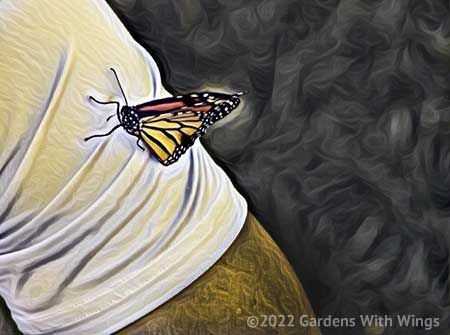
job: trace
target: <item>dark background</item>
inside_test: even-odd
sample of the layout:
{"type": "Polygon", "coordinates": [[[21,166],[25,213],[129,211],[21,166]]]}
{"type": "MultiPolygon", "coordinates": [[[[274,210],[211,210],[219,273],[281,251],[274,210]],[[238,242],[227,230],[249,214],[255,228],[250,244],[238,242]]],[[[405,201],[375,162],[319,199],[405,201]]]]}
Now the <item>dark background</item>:
{"type": "MultiPolygon", "coordinates": [[[[361,314],[414,314],[418,317],[441,317],[441,327],[426,334],[447,334],[449,329],[447,301],[450,199],[450,77],[449,2],[436,0],[257,0],[232,0],[108,0],[110,4],[136,39],[157,59],[168,91],[178,94],[212,87],[229,91],[248,90],[241,113],[225,125],[213,128],[203,142],[217,162],[229,173],[238,189],[245,195],[253,212],[278,243],[296,269],[318,316],[357,316],[361,314]]],[[[423,329],[387,329],[386,334],[422,334],[423,329]]],[[[350,329],[323,329],[325,334],[349,334],[350,329]]],[[[357,329],[352,329],[351,334],[362,333],[357,329]]]]}

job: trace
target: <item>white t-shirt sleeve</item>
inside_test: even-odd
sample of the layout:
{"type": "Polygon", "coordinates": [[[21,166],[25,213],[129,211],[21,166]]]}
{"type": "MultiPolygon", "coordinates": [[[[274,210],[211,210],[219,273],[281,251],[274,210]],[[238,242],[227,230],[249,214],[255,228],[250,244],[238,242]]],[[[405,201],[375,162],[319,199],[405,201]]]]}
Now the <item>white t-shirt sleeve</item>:
{"type": "Polygon", "coordinates": [[[105,121],[108,116],[115,113],[114,105],[102,106],[88,101],[89,94],[103,101],[115,100],[123,103],[119,88],[109,68],[116,68],[131,105],[169,95],[162,85],[158,68],[148,53],[135,42],[112,11],[103,0],[2,0],[0,6],[0,295],[4,297],[20,330],[27,334],[109,334],[138,319],[168,300],[191,283],[216,262],[238,235],[247,214],[246,202],[235,189],[226,174],[213,162],[198,140],[174,165],[164,167],[147,151],[143,152],[136,145],[136,138],[119,129],[110,136],[84,142],[86,136],[107,131],[117,124],[117,120],[105,121]]]}

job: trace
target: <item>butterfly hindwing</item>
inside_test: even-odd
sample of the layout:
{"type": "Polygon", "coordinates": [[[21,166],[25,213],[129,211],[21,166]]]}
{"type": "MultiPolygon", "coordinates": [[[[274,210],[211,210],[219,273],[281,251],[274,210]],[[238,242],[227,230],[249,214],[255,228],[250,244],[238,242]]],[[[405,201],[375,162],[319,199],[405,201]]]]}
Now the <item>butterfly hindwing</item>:
{"type": "Polygon", "coordinates": [[[182,154],[191,146],[192,146],[197,138],[202,136],[209,126],[227,115],[238,105],[240,101],[237,95],[230,95],[211,93],[200,93],[188,95],[152,101],[152,102],[136,106],[138,114],[140,117],[140,137],[147,145],[160,162],[165,165],[169,165],[177,161],[182,154]]]}
{"type": "Polygon", "coordinates": [[[173,162],[192,145],[191,141],[202,126],[202,121],[199,115],[194,114],[186,111],[186,115],[181,116],[170,113],[164,114],[157,117],[148,117],[141,120],[142,128],[141,126],[140,136],[151,149],[161,163],[168,165],[173,162]]]}

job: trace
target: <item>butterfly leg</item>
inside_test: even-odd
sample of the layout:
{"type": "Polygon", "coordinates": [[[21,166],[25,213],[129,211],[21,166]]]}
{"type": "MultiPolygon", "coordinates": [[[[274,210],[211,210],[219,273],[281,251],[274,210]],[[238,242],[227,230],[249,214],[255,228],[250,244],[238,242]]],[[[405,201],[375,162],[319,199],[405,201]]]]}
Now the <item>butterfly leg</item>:
{"type": "Polygon", "coordinates": [[[140,142],[140,140],[142,139],[138,138],[136,143],[139,148],[144,151],[145,151],[145,148],[141,146],[139,142],[140,142]]]}
{"type": "Polygon", "coordinates": [[[111,135],[114,131],[123,126],[121,125],[123,124],[118,124],[120,125],[117,125],[113,128],[107,133],[103,134],[93,135],[86,138],[83,140],[87,141],[93,138],[99,137],[103,137],[111,135]]]}
{"type": "MultiPolygon", "coordinates": [[[[89,96],[89,99],[94,101],[95,102],[99,104],[106,105],[111,104],[115,104],[116,106],[116,114],[120,123],[123,123],[121,122],[120,113],[120,103],[116,101],[112,101],[106,102],[100,101],[93,97],[94,96],[89,96]]],[[[108,117],[107,122],[111,118],[111,117],[112,116],[108,117]]]]}
{"type": "Polygon", "coordinates": [[[119,102],[117,101],[111,101],[103,102],[105,101],[100,101],[92,96],[89,96],[89,99],[94,101],[95,102],[99,104],[107,105],[108,104],[116,104],[120,106],[119,102]]]}

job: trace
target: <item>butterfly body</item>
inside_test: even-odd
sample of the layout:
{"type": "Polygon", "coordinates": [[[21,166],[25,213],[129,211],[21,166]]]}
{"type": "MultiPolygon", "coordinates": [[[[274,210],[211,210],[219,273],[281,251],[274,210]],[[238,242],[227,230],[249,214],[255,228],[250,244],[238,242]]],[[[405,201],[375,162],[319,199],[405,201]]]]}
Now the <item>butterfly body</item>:
{"type": "Polygon", "coordinates": [[[136,111],[136,107],[134,106],[123,106],[121,109],[120,114],[119,121],[123,126],[124,129],[130,134],[136,136],[138,136],[140,128],[141,125],[139,121],[139,117],[136,111]]]}
{"type": "Polygon", "coordinates": [[[227,94],[212,92],[202,92],[154,100],[134,106],[129,106],[115,71],[111,69],[115,74],[124,97],[126,104],[119,109],[120,105],[117,101],[107,102],[102,102],[90,97],[99,104],[108,104],[112,103],[117,105],[117,116],[119,124],[106,134],[90,136],[86,140],[96,137],[107,136],[122,126],[126,132],[138,138],[137,145],[143,149],[139,144],[141,139],[161,163],[166,166],[176,162],[187,149],[194,144],[195,140],[203,135],[209,126],[226,116],[240,104],[239,96],[244,93],[227,94]]]}

